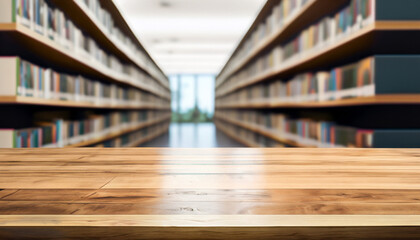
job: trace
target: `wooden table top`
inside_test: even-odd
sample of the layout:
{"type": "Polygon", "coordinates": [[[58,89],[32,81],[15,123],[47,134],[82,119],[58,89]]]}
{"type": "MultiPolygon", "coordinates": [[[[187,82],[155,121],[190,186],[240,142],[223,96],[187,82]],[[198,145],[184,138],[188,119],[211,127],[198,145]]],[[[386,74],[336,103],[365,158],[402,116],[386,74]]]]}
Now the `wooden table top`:
{"type": "Polygon", "coordinates": [[[314,239],[393,239],[397,238],[420,239],[420,149],[224,149],[175,149],[159,148],[97,149],[80,148],[76,149],[0,149],[0,239],[38,238],[43,239],[152,239],[212,239],[216,238],[237,239],[278,239],[282,237],[289,239],[309,238],[314,239]]]}

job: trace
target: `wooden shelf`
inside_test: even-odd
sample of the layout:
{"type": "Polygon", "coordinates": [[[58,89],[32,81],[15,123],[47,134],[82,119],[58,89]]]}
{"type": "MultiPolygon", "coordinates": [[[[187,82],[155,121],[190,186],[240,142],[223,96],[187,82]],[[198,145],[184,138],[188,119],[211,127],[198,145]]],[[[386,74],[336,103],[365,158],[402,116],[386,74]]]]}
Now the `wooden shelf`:
{"type": "MultiPolygon", "coordinates": [[[[299,31],[304,30],[302,29],[321,17],[326,15],[336,10],[350,0],[337,0],[333,1],[313,0],[308,3],[293,17],[274,33],[258,44],[255,48],[224,76],[224,80],[216,82],[216,89],[228,78],[237,72],[262,52],[267,49],[273,46],[274,44],[283,42],[288,39],[299,31]]],[[[222,74],[226,67],[228,66],[229,62],[239,49],[251,35],[256,28],[266,16],[264,14],[259,19],[258,17],[240,43],[225,66],[222,70],[218,77],[222,74]]],[[[269,3],[263,8],[269,8],[269,10],[262,9],[262,13],[271,11],[272,7],[269,3]]]]}
{"type": "Polygon", "coordinates": [[[154,134],[141,139],[132,143],[127,146],[128,147],[136,147],[142,144],[152,140],[153,139],[160,136],[161,135],[168,131],[168,128],[166,128],[154,134]]]}
{"type": "Polygon", "coordinates": [[[134,127],[129,128],[116,133],[114,133],[98,138],[87,141],[82,142],[65,146],[65,148],[84,147],[88,146],[109,140],[120,136],[125,134],[139,130],[146,127],[160,123],[168,120],[172,117],[170,115],[168,116],[163,118],[142,123],[134,127]]]}
{"type": "Polygon", "coordinates": [[[420,48],[411,44],[405,44],[420,37],[419,31],[413,30],[420,30],[420,21],[378,21],[348,36],[325,48],[311,51],[303,57],[292,58],[282,63],[280,67],[254,77],[223,91],[216,92],[216,98],[223,96],[229,93],[245,87],[277,77],[282,77],[289,76],[322,67],[334,67],[333,64],[349,57],[362,56],[374,52],[377,54],[394,53],[420,53],[420,48]],[[395,39],[400,44],[390,44],[389,41],[375,42],[374,39],[395,39]]]}
{"type": "Polygon", "coordinates": [[[216,122],[215,124],[218,129],[231,138],[236,141],[248,147],[256,148],[260,148],[262,146],[259,146],[259,145],[246,140],[237,136],[233,134],[224,127],[219,124],[216,122]]]}
{"type": "Polygon", "coordinates": [[[301,147],[312,148],[317,146],[314,146],[302,144],[298,142],[287,139],[282,138],[272,133],[268,130],[258,126],[227,118],[215,115],[215,118],[221,119],[221,120],[238,126],[257,133],[270,138],[274,140],[293,147],[301,147]]]}
{"type": "Polygon", "coordinates": [[[12,96],[0,96],[0,104],[11,104],[32,105],[36,105],[49,106],[60,107],[79,108],[83,108],[106,109],[149,109],[166,110],[170,110],[170,107],[160,106],[155,105],[151,104],[146,104],[138,106],[134,106],[126,105],[128,106],[114,105],[104,105],[106,104],[98,105],[93,103],[85,102],[70,101],[47,99],[30,97],[12,96]]]}
{"type": "Polygon", "coordinates": [[[394,94],[392,95],[380,95],[369,97],[362,97],[345,99],[328,101],[322,102],[302,102],[290,103],[271,101],[262,101],[251,103],[226,104],[220,105],[216,105],[216,109],[241,109],[254,108],[252,109],[261,108],[321,108],[338,107],[355,106],[378,105],[411,105],[420,104],[420,94],[394,94]]]}
{"type": "Polygon", "coordinates": [[[163,98],[170,99],[170,96],[167,95],[153,89],[148,86],[135,84],[130,82],[131,79],[106,67],[99,64],[91,59],[82,59],[71,51],[61,46],[52,40],[31,30],[28,28],[19,24],[13,23],[0,23],[0,44],[4,44],[7,48],[0,48],[0,52],[4,55],[16,55],[16,53],[22,53],[18,55],[32,54],[42,58],[44,60],[64,67],[70,71],[73,71],[91,76],[95,76],[99,79],[105,79],[111,82],[137,88],[146,91],[163,98]]]}
{"type": "MultiPolygon", "coordinates": [[[[118,57],[135,65],[141,69],[163,86],[169,90],[169,86],[167,82],[163,82],[159,77],[155,75],[142,63],[139,60],[135,55],[120,42],[116,42],[111,39],[102,26],[90,12],[86,10],[85,6],[80,3],[76,1],[67,1],[55,0],[54,4],[61,9],[65,10],[66,14],[77,25],[88,32],[91,37],[102,46],[114,54],[118,57]]],[[[149,57],[150,61],[154,63],[152,59],[144,49],[140,42],[139,42],[136,37],[136,41],[132,41],[138,44],[139,48],[144,50],[145,55],[149,57]]],[[[160,70],[161,73],[164,77],[164,74],[155,63],[156,67],[160,70]]],[[[125,21],[121,15],[122,21],[126,22],[125,21]]],[[[115,6],[115,11],[118,11],[115,6]]],[[[116,16],[117,14],[112,15],[116,16]]]]}

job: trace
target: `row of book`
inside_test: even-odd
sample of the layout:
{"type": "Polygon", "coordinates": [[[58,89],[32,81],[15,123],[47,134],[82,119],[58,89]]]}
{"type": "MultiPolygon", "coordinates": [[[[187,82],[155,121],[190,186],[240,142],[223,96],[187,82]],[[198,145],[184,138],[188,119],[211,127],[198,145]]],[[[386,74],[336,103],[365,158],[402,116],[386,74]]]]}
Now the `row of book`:
{"type": "Polygon", "coordinates": [[[241,89],[224,96],[216,100],[216,104],[259,103],[259,102],[284,103],[313,102],[316,101],[320,102],[352,98],[374,96],[384,94],[413,94],[420,93],[420,85],[418,81],[414,81],[412,77],[420,73],[418,66],[420,66],[420,55],[375,55],[344,66],[334,68],[329,71],[313,72],[298,75],[287,80],[277,80],[269,82],[264,82],[241,89]]]}
{"type": "Polygon", "coordinates": [[[137,131],[131,132],[110,140],[105,141],[102,143],[94,145],[96,147],[116,148],[120,147],[136,147],[141,144],[154,138],[168,131],[169,125],[169,121],[159,123],[143,128],[137,131]]]}
{"type": "Polygon", "coordinates": [[[283,0],[278,3],[263,21],[257,26],[255,28],[244,41],[244,43],[240,46],[222,72],[219,76],[219,78],[224,78],[241,60],[245,58],[257,47],[260,42],[263,42],[281,29],[282,29],[284,25],[292,20],[299,11],[303,8],[309,3],[315,0],[283,0]]]}
{"type": "Polygon", "coordinates": [[[303,146],[327,148],[336,147],[356,147],[360,148],[383,147],[420,147],[420,130],[412,129],[362,129],[354,127],[342,126],[330,121],[319,121],[308,118],[293,118],[285,114],[274,112],[250,111],[227,110],[225,111],[217,111],[216,118],[224,119],[234,123],[239,123],[243,128],[245,123],[251,129],[257,129],[259,133],[284,142],[289,145],[294,146],[303,146]]]}
{"type": "Polygon", "coordinates": [[[114,20],[112,14],[101,6],[100,0],[75,0],[76,3],[83,8],[91,13],[91,15],[95,17],[96,21],[105,32],[112,40],[114,42],[119,42],[119,47],[125,48],[125,52],[133,53],[133,56],[136,56],[141,65],[146,67],[150,73],[151,71],[153,76],[157,76],[162,81],[167,82],[166,78],[162,72],[158,68],[137,44],[132,41],[130,37],[129,37],[124,33],[115,25],[114,20]]]}
{"type": "Polygon", "coordinates": [[[309,119],[296,119],[290,118],[286,115],[279,113],[272,113],[253,111],[222,111],[217,113],[218,116],[236,121],[239,121],[261,129],[261,130],[271,134],[279,139],[296,142],[299,145],[322,147],[352,147],[367,148],[373,146],[372,138],[373,130],[368,130],[342,126],[339,126],[331,122],[316,121],[309,119]]]}
{"type": "Polygon", "coordinates": [[[19,96],[58,100],[93,103],[99,105],[128,106],[140,106],[145,104],[162,105],[169,105],[169,100],[139,89],[130,87],[122,87],[118,85],[88,79],[82,76],[76,76],[57,72],[51,69],[43,68],[17,57],[0,57],[0,70],[5,80],[0,83],[0,95],[7,96],[19,96]]]}
{"type": "MultiPolygon", "coordinates": [[[[71,51],[73,55],[87,62],[93,62],[108,69],[116,76],[124,76],[123,79],[129,79],[136,84],[144,84],[144,81],[151,82],[155,82],[154,78],[144,77],[145,73],[135,66],[131,64],[126,64],[122,62],[115,56],[106,52],[86,33],[79,28],[59,9],[54,6],[50,1],[42,0],[5,0],[0,3],[0,22],[15,22],[27,27],[32,30],[51,39],[59,45],[71,51]]],[[[161,86],[162,87],[159,91],[168,91],[161,86]]],[[[165,79],[164,75],[162,78],[165,79]]]]}
{"type": "Polygon", "coordinates": [[[169,118],[168,112],[164,111],[125,111],[113,112],[101,115],[88,113],[83,119],[74,120],[60,119],[45,119],[41,118],[34,121],[36,127],[23,129],[0,129],[0,147],[5,148],[26,148],[49,147],[63,147],[74,144],[102,138],[113,134],[117,134],[123,131],[138,127],[147,122],[154,121],[165,120],[169,118]]]}
{"type": "Polygon", "coordinates": [[[303,55],[311,50],[326,47],[348,35],[358,31],[373,22],[374,18],[373,12],[375,0],[351,0],[348,6],[341,10],[333,16],[328,16],[304,30],[299,35],[284,46],[284,50],[283,59],[286,60],[294,56],[303,55]]]}
{"type": "MultiPolygon", "coordinates": [[[[367,58],[345,66],[335,68],[329,71],[324,71],[312,73],[312,72],[300,74],[288,80],[277,80],[269,82],[265,82],[242,89],[224,96],[217,100],[217,104],[228,103],[260,102],[269,100],[273,102],[289,103],[304,102],[336,100],[355,97],[375,96],[375,83],[373,78],[375,70],[375,59],[382,58],[381,56],[367,58]]],[[[378,81],[385,81],[383,79],[378,81]]]]}
{"type": "Polygon", "coordinates": [[[268,53],[263,54],[252,61],[243,69],[224,80],[223,76],[219,76],[223,82],[219,87],[223,85],[225,89],[233,88],[241,83],[250,81],[256,77],[275,70],[296,60],[305,58],[315,51],[319,51],[327,48],[344,38],[354,33],[359,31],[370,24],[374,21],[374,8],[375,0],[351,0],[347,6],[335,14],[324,18],[300,32],[297,36],[288,43],[273,47],[268,53]]]}
{"type": "Polygon", "coordinates": [[[235,136],[243,141],[249,147],[285,147],[285,145],[280,142],[254,131],[249,130],[249,129],[238,126],[229,122],[218,119],[216,119],[215,122],[216,127],[218,128],[229,135],[234,136],[235,136]]]}

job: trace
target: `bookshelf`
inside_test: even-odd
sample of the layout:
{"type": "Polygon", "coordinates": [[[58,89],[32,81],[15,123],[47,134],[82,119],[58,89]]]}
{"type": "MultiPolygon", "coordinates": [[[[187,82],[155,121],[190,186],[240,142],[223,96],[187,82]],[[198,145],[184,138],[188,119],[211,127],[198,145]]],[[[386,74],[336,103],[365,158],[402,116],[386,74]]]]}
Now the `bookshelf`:
{"type": "MultiPolygon", "coordinates": [[[[128,49],[120,42],[116,41],[109,37],[106,30],[101,25],[95,17],[83,3],[79,1],[64,1],[54,0],[54,3],[62,9],[66,9],[69,17],[84,29],[88,30],[91,35],[111,52],[124,59],[136,65],[140,68],[147,72],[157,80],[163,86],[169,91],[169,84],[163,72],[161,71],[153,65],[148,65],[141,59],[128,49]]],[[[112,1],[105,1],[102,6],[107,9],[118,24],[120,24],[121,28],[134,43],[137,44],[150,60],[155,64],[130,28],[127,24],[115,5],[112,1]]]]}
{"type": "MultiPolygon", "coordinates": [[[[150,86],[140,82],[136,82],[134,79],[111,70],[97,63],[91,59],[81,59],[70,50],[66,49],[45,36],[41,36],[24,26],[14,23],[8,24],[0,24],[0,36],[5,40],[5,44],[10,44],[15,41],[21,43],[22,48],[29,51],[29,50],[45,61],[53,62],[57,65],[64,66],[73,71],[98,78],[104,79],[107,81],[124,85],[144,90],[152,93],[158,96],[169,99],[169,90],[164,90],[156,85],[150,85],[150,86]]],[[[9,51],[13,51],[14,45],[3,51],[6,51],[5,55],[10,55],[13,53],[8,53],[9,51]]]]}
{"type": "Polygon", "coordinates": [[[5,140],[1,142],[0,147],[44,147],[119,146],[132,147],[152,139],[164,133],[168,128],[171,98],[168,79],[146,51],[128,25],[112,0],[75,0],[70,1],[40,0],[18,1],[8,0],[1,3],[0,32],[0,69],[4,78],[1,84],[0,107],[5,109],[16,108],[16,112],[12,111],[10,118],[27,118],[23,124],[11,124],[13,119],[0,120],[0,134],[5,140]],[[49,144],[42,144],[47,137],[49,144]]]}
{"type": "MultiPolygon", "coordinates": [[[[375,122],[381,123],[383,114],[375,113],[388,108],[390,113],[399,107],[410,106],[417,110],[420,105],[420,88],[412,76],[417,76],[417,64],[411,64],[420,59],[420,48],[412,42],[420,37],[420,18],[411,10],[418,4],[412,0],[408,0],[397,7],[393,1],[363,0],[329,1],[316,0],[302,1],[279,0],[268,1],[217,77],[216,82],[216,111],[215,118],[219,129],[236,139],[246,137],[253,139],[240,141],[249,146],[332,147],[387,147],[392,146],[391,142],[400,147],[419,147],[420,142],[411,138],[418,138],[419,125],[406,127],[403,118],[399,116],[391,125],[381,124],[374,126],[375,122]],[[356,115],[355,120],[349,119],[344,120],[338,115],[347,109],[356,115]],[[285,120],[280,126],[275,126],[280,113],[285,120]],[[389,139],[393,136],[402,139],[403,145],[389,139]],[[251,121],[246,121],[242,118],[248,114],[251,121]],[[364,116],[364,123],[360,121],[360,115],[364,116]],[[388,63],[382,66],[384,58],[388,63]],[[407,90],[400,87],[408,86],[407,90]]],[[[416,118],[416,114],[404,112],[406,119],[416,118]]]]}
{"type": "MultiPolygon", "coordinates": [[[[373,44],[365,44],[372,41],[372,37],[380,35],[383,38],[390,38],[395,37],[395,31],[406,31],[417,36],[420,29],[420,21],[414,21],[412,22],[376,22],[360,31],[357,32],[338,41],[330,46],[315,51],[303,58],[299,58],[289,62],[286,62],[273,70],[255,77],[243,80],[240,84],[232,86],[219,91],[215,94],[219,97],[234,91],[260,82],[269,80],[275,77],[280,77],[289,75],[292,73],[301,72],[312,67],[316,66],[316,62],[332,62],[337,61],[342,58],[353,52],[366,52],[373,48],[373,44]]],[[[224,82],[223,79],[219,86],[224,82]]],[[[235,72],[231,72],[232,75],[235,72]]]]}

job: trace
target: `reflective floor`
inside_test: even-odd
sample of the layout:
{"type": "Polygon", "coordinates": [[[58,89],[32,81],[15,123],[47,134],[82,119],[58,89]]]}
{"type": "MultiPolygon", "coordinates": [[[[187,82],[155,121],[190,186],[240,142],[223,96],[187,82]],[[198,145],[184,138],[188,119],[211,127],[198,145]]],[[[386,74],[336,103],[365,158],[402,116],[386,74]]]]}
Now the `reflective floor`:
{"type": "Polygon", "coordinates": [[[141,147],[164,147],[187,148],[205,148],[228,147],[245,147],[245,146],[231,139],[223,133],[217,130],[213,123],[172,123],[170,127],[169,132],[145,144],[141,145],[141,147]]]}

